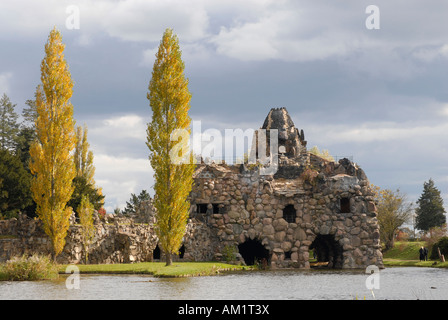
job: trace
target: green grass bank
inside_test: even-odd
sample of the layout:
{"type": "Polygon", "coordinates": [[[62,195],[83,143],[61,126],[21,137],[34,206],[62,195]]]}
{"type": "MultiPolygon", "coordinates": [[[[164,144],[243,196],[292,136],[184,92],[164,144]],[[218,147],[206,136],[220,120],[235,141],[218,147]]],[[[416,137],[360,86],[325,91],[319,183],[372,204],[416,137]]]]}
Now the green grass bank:
{"type": "Polygon", "coordinates": [[[448,268],[448,262],[441,262],[437,260],[419,261],[419,250],[421,246],[425,246],[425,241],[408,242],[410,241],[398,241],[393,248],[383,253],[383,261],[385,267],[404,266],[427,267],[448,268]]]}
{"type": "MultiPolygon", "coordinates": [[[[225,271],[242,270],[248,270],[252,267],[234,265],[217,262],[175,262],[170,266],[165,266],[165,262],[140,262],[142,263],[126,264],[109,264],[87,265],[77,265],[81,274],[148,274],[157,277],[178,277],[201,276],[215,275],[225,271]]],[[[68,265],[63,265],[59,266],[59,273],[64,273],[68,265]]]]}

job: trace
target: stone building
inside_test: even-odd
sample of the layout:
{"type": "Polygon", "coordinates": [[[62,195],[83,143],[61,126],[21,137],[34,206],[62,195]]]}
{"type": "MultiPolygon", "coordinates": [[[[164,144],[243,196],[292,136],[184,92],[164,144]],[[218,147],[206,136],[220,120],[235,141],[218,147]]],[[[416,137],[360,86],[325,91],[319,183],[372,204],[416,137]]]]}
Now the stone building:
{"type": "MultiPolygon", "coordinates": [[[[202,249],[209,252],[208,256],[220,259],[225,250],[233,247],[247,264],[257,262],[280,268],[285,267],[310,268],[310,251],[314,254],[318,262],[325,262],[328,267],[341,268],[364,268],[369,265],[383,266],[378,223],[374,198],[369,188],[369,182],[363,170],[348,159],[343,159],[336,163],[307,152],[303,130],[298,131],[285,108],[273,108],[269,113],[261,128],[267,133],[272,129],[278,129],[278,166],[273,174],[260,174],[262,165],[248,165],[202,164],[198,166],[194,176],[194,186],[191,195],[191,217],[209,226],[213,244],[202,249]]],[[[253,141],[255,146],[257,139],[256,134],[253,141]]],[[[187,245],[184,252],[190,251],[187,245]]],[[[267,147],[269,151],[269,138],[267,147]]]]}
{"type": "MultiPolygon", "coordinates": [[[[260,150],[271,156],[272,144],[269,138],[271,129],[278,129],[278,157],[274,171],[266,171],[264,166],[256,163],[232,165],[220,164],[198,164],[194,176],[194,183],[190,198],[190,216],[180,253],[174,260],[193,261],[206,261],[235,259],[250,265],[256,263],[275,268],[310,268],[310,252],[315,255],[318,262],[329,267],[338,268],[364,268],[369,265],[383,266],[378,223],[374,198],[369,188],[369,182],[363,170],[346,158],[336,162],[327,160],[308,152],[303,130],[297,129],[285,108],[271,109],[261,128],[255,132],[251,154],[258,155],[260,134],[266,132],[266,150],[260,150]]],[[[142,204],[137,217],[124,217],[109,215],[105,220],[95,219],[95,237],[89,251],[89,263],[116,263],[164,260],[154,230],[155,210],[150,200],[142,204]]],[[[18,220],[0,221],[0,263],[14,256],[36,252],[47,254],[51,251],[51,244],[42,229],[41,222],[20,216],[18,220]]],[[[83,263],[85,258],[81,241],[81,227],[72,219],[64,250],[58,258],[59,263],[83,263]]]]}

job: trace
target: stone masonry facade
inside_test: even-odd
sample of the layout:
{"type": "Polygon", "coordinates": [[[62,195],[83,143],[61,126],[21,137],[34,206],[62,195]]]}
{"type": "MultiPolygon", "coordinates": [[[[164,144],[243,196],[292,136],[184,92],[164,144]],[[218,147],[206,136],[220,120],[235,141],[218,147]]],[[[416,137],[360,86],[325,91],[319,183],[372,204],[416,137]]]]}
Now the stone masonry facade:
{"type": "Polygon", "coordinates": [[[364,268],[369,265],[383,266],[378,222],[373,193],[369,190],[369,182],[363,170],[348,159],[343,159],[336,163],[307,152],[303,130],[298,131],[284,107],[270,111],[262,127],[267,133],[272,129],[278,130],[280,156],[278,170],[273,175],[260,175],[260,166],[243,165],[201,164],[195,172],[195,185],[191,194],[192,214],[209,225],[217,239],[218,256],[224,247],[237,247],[243,259],[247,261],[262,260],[272,267],[310,268],[310,250],[313,250],[318,262],[327,262],[329,267],[340,268],[364,268]]]}

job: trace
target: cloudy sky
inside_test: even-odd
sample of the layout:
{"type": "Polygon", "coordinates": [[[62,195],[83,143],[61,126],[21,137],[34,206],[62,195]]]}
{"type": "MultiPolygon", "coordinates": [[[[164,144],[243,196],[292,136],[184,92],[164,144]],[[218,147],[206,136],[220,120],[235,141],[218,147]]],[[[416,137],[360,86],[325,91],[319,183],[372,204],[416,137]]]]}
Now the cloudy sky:
{"type": "Polygon", "coordinates": [[[351,156],[366,172],[371,182],[383,188],[402,189],[413,202],[418,199],[425,181],[432,177],[448,205],[448,143],[446,138],[448,130],[448,2],[444,0],[423,1],[419,0],[349,0],[343,1],[229,0],[1,0],[0,5],[0,94],[6,93],[21,111],[26,100],[32,98],[40,79],[40,64],[49,32],[55,26],[62,32],[66,57],[75,85],[72,99],[77,124],[88,124],[89,139],[95,158],[97,184],[102,187],[106,196],[106,208],[110,213],[116,206],[123,208],[131,193],[138,193],[143,189],[151,191],[153,181],[146,144],[146,125],[152,117],[146,95],[156,51],[164,30],[170,26],[179,37],[192,97],[190,114],[193,120],[201,120],[203,129],[259,128],[271,107],[286,107],[297,127],[304,130],[309,147],[316,146],[338,156],[351,156]],[[372,3],[379,9],[379,29],[366,28],[372,13],[365,10],[372,3]]]}

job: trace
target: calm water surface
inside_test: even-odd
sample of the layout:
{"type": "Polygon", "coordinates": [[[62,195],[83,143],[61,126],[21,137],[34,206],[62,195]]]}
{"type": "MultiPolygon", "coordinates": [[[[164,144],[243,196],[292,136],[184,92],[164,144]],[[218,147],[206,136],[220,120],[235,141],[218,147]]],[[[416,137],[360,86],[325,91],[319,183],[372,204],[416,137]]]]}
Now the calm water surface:
{"type": "Polygon", "coordinates": [[[379,276],[380,289],[373,289],[373,296],[371,290],[366,289],[366,280],[369,275],[361,271],[341,271],[319,270],[299,271],[295,270],[243,272],[225,274],[216,276],[166,279],[143,275],[80,275],[79,289],[67,289],[65,276],[55,281],[21,282],[0,282],[0,299],[51,299],[55,300],[86,299],[190,299],[201,300],[214,299],[245,300],[272,299],[276,300],[297,299],[314,299],[318,300],[327,299],[400,299],[412,300],[419,299],[448,299],[448,270],[442,269],[405,267],[407,268],[388,268],[380,271],[379,276]]]}

